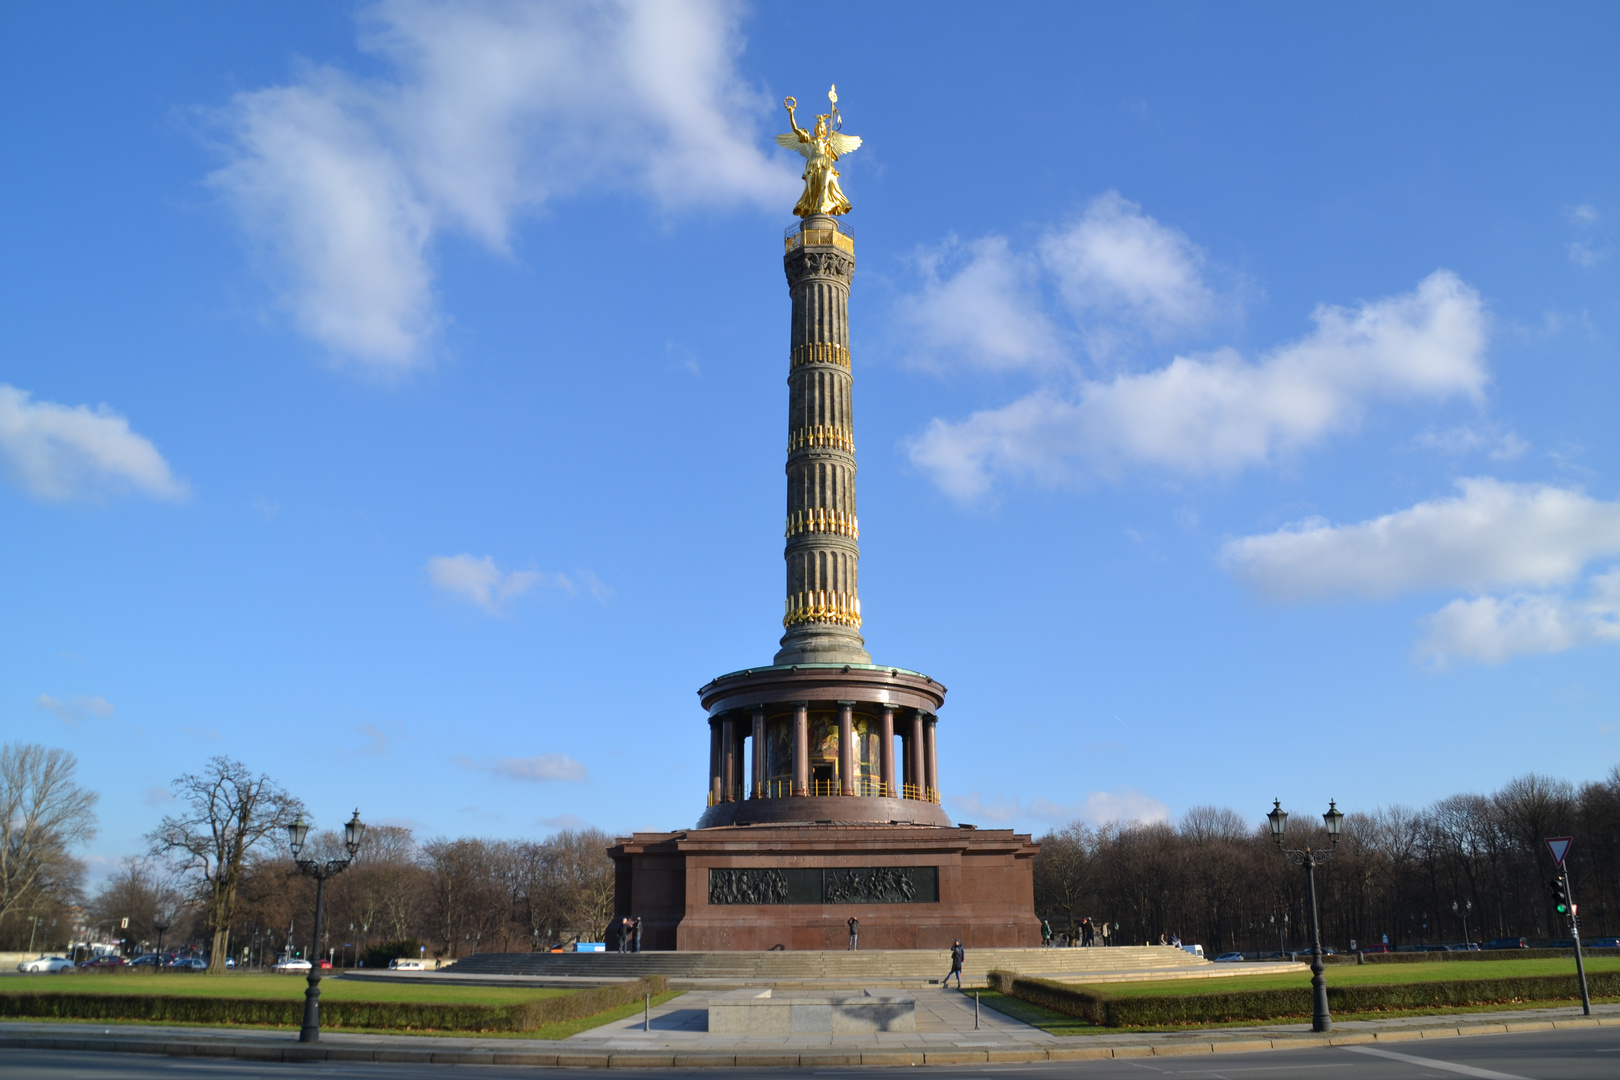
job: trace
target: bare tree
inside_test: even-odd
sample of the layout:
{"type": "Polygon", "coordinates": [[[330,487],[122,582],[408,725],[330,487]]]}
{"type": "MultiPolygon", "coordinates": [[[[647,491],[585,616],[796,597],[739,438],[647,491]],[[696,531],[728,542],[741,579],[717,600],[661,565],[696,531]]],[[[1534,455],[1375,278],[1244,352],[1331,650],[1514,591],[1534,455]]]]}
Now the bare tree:
{"type": "Polygon", "coordinates": [[[105,880],[87,905],[87,913],[99,923],[119,927],[128,953],[132,944],[153,942],[157,935],[156,925],[171,927],[183,903],[177,884],[162,866],[147,858],[127,857],[122,860],[118,871],[105,880]]]}
{"type": "Polygon", "coordinates": [[[43,906],[67,901],[81,887],[84,865],[71,854],[71,848],[94,837],[97,795],[75,783],[76,758],[70,752],[34,744],[10,743],[0,746],[0,922],[43,906]]]}
{"type": "Polygon", "coordinates": [[[170,785],[188,812],[179,817],[165,817],[157,829],[147,836],[153,853],[175,859],[181,867],[200,878],[212,940],[208,971],[223,974],[229,950],[229,934],[236,907],[238,890],[249,854],[266,836],[285,828],[303,806],[264,774],[254,775],[245,764],[219,755],[209,760],[202,773],[182,775],[170,785]]]}

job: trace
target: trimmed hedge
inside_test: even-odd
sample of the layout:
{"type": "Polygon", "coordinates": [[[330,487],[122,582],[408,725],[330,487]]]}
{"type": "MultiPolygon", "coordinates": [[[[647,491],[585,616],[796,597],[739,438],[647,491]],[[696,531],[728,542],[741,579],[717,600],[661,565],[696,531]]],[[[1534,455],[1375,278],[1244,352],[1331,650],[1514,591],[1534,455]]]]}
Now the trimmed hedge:
{"type": "MultiPolygon", "coordinates": [[[[666,976],[652,976],[510,1005],[322,1000],[321,1027],[453,1031],[531,1031],[546,1025],[592,1016],[667,990],[666,976]]],[[[34,991],[0,992],[0,1017],[139,1021],[173,1023],[281,1026],[299,1026],[303,1020],[303,997],[288,1000],[34,991]]]]}
{"type": "MultiPolygon", "coordinates": [[[[1391,964],[1460,961],[1516,960],[1521,959],[1573,959],[1573,948],[1519,949],[1437,952],[1365,953],[1366,964],[1391,964]]],[[[1323,957],[1326,963],[1357,963],[1352,952],[1323,957]]],[[[1594,949],[1583,945],[1583,954],[1590,956],[1614,956],[1618,951],[1613,949],[1594,949]]],[[[1309,951],[1299,954],[1301,962],[1309,962],[1309,951]]]]}
{"type": "MultiPolygon", "coordinates": [[[[1311,1016],[1313,1007],[1310,986],[1203,994],[1113,997],[1100,991],[995,970],[988,975],[989,986],[1002,993],[1102,1027],[1174,1026],[1311,1016]]],[[[1355,1013],[1579,999],[1578,979],[1572,974],[1383,985],[1328,987],[1330,1007],[1336,1012],[1355,1013]]],[[[1620,972],[1588,973],[1588,989],[1593,997],[1620,996],[1620,972]]]]}

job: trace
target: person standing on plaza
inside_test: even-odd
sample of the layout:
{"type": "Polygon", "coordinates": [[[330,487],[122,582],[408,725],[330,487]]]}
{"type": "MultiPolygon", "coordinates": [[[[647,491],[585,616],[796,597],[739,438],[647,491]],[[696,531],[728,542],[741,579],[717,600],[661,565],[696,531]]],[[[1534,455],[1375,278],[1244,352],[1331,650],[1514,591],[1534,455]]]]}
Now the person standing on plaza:
{"type": "Polygon", "coordinates": [[[858,941],[859,923],[858,918],[852,916],[847,923],[849,931],[848,947],[848,951],[857,951],[858,947],[858,941]]]}
{"type": "Polygon", "coordinates": [[[641,950],[643,929],[641,917],[637,916],[633,921],[632,952],[639,954],[641,950]]]}
{"type": "Polygon", "coordinates": [[[960,940],[955,940],[950,951],[951,967],[949,972],[943,981],[943,985],[948,986],[951,975],[955,975],[957,979],[957,988],[961,990],[961,976],[965,958],[965,951],[960,940]]]}
{"type": "Polygon", "coordinates": [[[1044,917],[1041,921],[1041,930],[1042,946],[1047,948],[1051,947],[1053,935],[1049,922],[1044,917]]]}
{"type": "Polygon", "coordinates": [[[1106,947],[1108,943],[1109,932],[1109,926],[1106,921],[1101,924],[1101,928],[1102,945],[1106,947]]]}

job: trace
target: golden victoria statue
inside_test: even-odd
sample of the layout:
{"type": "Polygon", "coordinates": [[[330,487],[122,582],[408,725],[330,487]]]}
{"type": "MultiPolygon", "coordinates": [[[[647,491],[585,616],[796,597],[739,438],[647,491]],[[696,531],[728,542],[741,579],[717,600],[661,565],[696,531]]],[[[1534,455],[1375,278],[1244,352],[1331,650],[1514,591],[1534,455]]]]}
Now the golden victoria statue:
{"type": "Polygon", "coordinates": [[[839,186],[839,174],[833,165],[838,158],[860,147],[861,137],[846,135],[829,128],[828,120],[840,125],[835,85],[829,92],[831,111],[827,114],[817,114],[812,132],[807,132],[798,125],[795,119],[796,99],[791,96],[783,99],[793,132],[775,135],[775,142],[786,148],[796,150],[808,160],[803,173],[805,188],[792,213],[802,218],[817,214],[840,215],[850,212],[851,205],[839,186]]]}

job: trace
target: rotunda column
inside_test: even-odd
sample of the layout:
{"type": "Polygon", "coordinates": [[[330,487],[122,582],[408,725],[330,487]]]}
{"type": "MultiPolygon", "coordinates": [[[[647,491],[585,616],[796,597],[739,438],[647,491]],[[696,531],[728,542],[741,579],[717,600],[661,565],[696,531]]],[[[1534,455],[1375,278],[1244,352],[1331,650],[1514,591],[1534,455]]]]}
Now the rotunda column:
{"type": "Polygon", "coordinates": [[[896,797],[894,747],[894,706],[886,704],[882,710],[882,723],[880,741],[880,780],[883,787],[882,795],[889,797],[896,797]]]}
{"type": "Polygon", "coordinates": [[[752,737],[753,741],[751,769],[751,798],[763,798],[766,777],[765,720],[765,706],[759,705],[752,708],[752,737]]]}
{"type": "Polygon", "coordinates": [[[913,710],[911,720],[911,733],[909,741],[910,775],[907,782],[916,788],[915,798],[926,798],[926,788],[924,734],[924,718],[926,714],[921,710],[913,710]]]}
{"type": "Polygon", "coordinates": [[[925,797],[932,801],[939,802],[939,790],[936,736],[937,716],[929,715],[924,723],[925,739],[925,773],[927,790],[925,797]]]}
{"type": "Polygon", "coordinates": [[[854,701],[839,701],[839,765],[841,794],[851,796],[856,794],[856,760],[853,724],[853,715],[854,701]]]}
{"type": "Polygon", "coordinates": [[[799,796],[809,795],[809,744],[808,701],[794,702],[793,783],[793,794],[799,796]]]}

